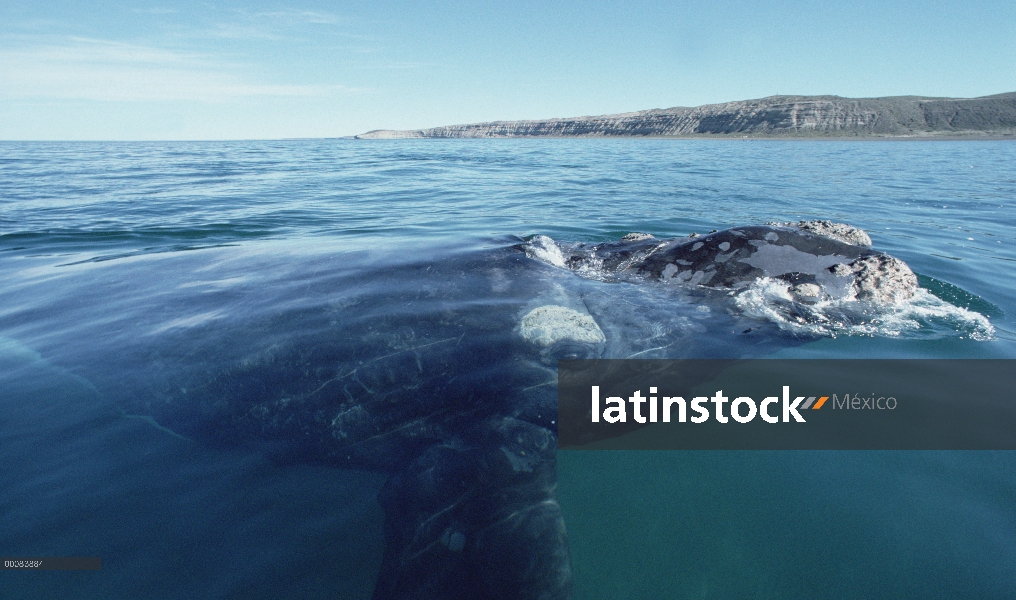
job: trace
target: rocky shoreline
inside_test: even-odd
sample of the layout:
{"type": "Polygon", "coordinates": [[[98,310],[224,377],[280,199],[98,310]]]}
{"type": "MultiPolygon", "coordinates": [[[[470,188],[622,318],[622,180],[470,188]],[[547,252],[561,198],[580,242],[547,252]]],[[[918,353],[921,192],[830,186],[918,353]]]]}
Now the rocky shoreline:
{"type": "Polygon", "coordinates": [[[648,110],[622,114],[541,120],[501,121],[413,130],[374,130],[354,137],[358,139],[457,138],[628,137],[751,138],[904,138],[908,139],[977,138],[1016,138],[1016,92],[976,98],[933,98],[910,96],[854,99],[835,96],[775,96],[759,99],[700,106],[648,110]]]}

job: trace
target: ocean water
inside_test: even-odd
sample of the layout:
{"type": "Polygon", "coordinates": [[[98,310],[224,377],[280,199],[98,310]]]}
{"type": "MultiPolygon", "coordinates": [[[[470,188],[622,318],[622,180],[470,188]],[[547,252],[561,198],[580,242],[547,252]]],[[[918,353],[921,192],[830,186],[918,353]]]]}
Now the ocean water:
{"type": "MultiPolygon", "coordinates": [[[[101,572],[0,573],[0,596],[15,598],[370,598],[384,551],[384,514],[376,496],[405,453],[389,446],[344,459],[321,450],[304,434],[339,391],[328,387],[343,363],[402,352],[424,372],[430,361],[459,365],[461,385],[500,391],[552,372],[553,356],[535,357],[529,371],[515,369],[522,350],[511,325],[534,305],[584,306],[607,334],[606,357],[772,356],[808,358],[1016,358],[1016,144],[1008,142],[688,141],[666,140],[309,140],[282,142],[0,143],[0,462],[0,555],[101,556],[101,572]],[[672,237],[740,225],[806,219],[842,221],[867,230],[876,248],[904,260],[918,275],[924,292],[908,304],[844,319],[836,309],[804,322],[782,310],[777,291],[760,284],[725,302],[650,285],[611,282],[559,269],[529,241],[539,234],[560,242],[612,240],[632,231],[672,237]],[[750,339],[736,334],[746,322],[756,331],[750,339]]],[[[1016,455],[1008,452],[570,452],[558,453],[558,495],[568,529],[576,598],[893,598],[1016,597],[1016,455]]],[[[363,374],[401,389],[431,389],[409,370],[363,374]]],[[[422,393],[397,413],[409,419],[428,398],[422,393]]]]}

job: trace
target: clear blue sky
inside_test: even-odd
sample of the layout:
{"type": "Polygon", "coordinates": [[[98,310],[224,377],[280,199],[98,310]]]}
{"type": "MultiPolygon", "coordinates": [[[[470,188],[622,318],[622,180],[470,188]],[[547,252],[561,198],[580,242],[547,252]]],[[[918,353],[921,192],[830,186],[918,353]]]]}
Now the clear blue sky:
{"type": "Polygon", "coordinates": [[[654,2],[447,2],[439,3],[372,1],[156,2],[5,0],[0,6],[0,139],[206,139],[332,137],[381,128],[402,129],[501,119],[526,119],[611,113],[738,100],[777,94],[832,94],[861,97],[909,94],[966,97],[1016,91],[1016,0],[947,2],[886,0],[854,2],[705,0],[654,2]]]}

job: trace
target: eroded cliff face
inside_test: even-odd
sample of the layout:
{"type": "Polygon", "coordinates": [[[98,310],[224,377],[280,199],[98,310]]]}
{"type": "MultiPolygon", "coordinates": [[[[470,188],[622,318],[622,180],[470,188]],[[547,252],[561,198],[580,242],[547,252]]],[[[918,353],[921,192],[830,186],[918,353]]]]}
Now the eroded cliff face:
{"type": "Polygon", "coordinates": [[[359,135],[359,139],[437,138],[586,137],[633,136],[804,136],[914,136],[970,133],[1016,135],[1016,92],[970,99],[899,97],[853,99],[834,96],[774,96],[760,99],[684,108],[656,109],[623,114],[529,121],[503,121],[402,131],[378,130],[359,135]]]}

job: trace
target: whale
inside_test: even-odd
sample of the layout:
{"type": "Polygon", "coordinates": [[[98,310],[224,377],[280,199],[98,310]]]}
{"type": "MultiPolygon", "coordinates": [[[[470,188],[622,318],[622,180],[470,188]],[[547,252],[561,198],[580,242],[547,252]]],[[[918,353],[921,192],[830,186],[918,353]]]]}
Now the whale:
{"type": "Polygon", "coordinates": [[[670,239],[635,233],[614,241],[559,243],[546,236],[513,239],[493,247],[372,269],[343,270],[341,263],[327,279],[314,280],[319,296],[238,324],[169,329],[118,348],[115,361],[97,352],[92,363],[75,368],[129,414],[149,416],[161,426],[197,441],[262,449],[279,461],[314,462],[387,473],[378,500],[384,512],[385,547],[373,599],[565,599],[571,596],[571,570],[566,525],[556,498],[557,360],[569,358],[757,358],[815,338],[733,310],[732,296],[764,280],[785,287],[787,303],[800,308],[833,301],[888,305],[906,301],[917,289],[917,279],[904,262],[872,249],[867,234],[845,225],[821,221],[744,226],[670,239]]]}
{"type": "MultiPolygon", "coordinates": [[[[721,289],[741,289],[762,278],[781,280],[790,284],[789,290],[798,301],[814,303],[823,300],[853,299],[881,303],[895,303],[912,298],[918,288],[917,277],[904,262],[887,254],[872,250],[870,238],[861,229],[827,221],[803,221],[798,223],[773,223],[763,226],[746,226],[662,241],[649,234],[631,233],[617,241],[597,244],[582,243],[563,246],[563,263],[573,271],[592,272],[615,279],[638,278],[721,289]]],[[[545,246],[548,240],[537,240],[545,246]]]]}

